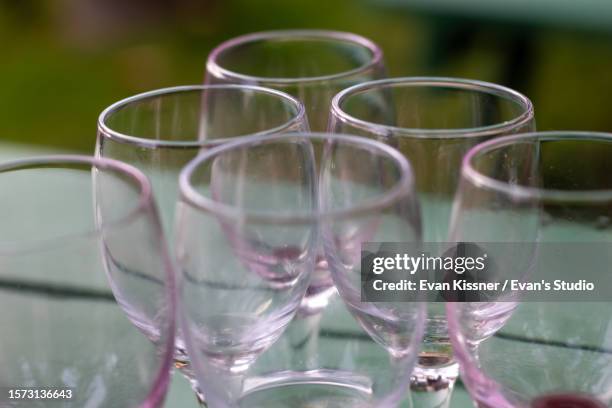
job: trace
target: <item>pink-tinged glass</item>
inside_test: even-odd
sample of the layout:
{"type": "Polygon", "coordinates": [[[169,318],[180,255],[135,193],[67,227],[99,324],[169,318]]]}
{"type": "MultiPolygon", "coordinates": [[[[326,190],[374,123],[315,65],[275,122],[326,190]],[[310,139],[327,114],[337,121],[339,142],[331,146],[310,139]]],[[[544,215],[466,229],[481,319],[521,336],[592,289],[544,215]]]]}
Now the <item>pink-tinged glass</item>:
{"type": "MultiPolygon", "coordinates": [[[[454,206],[450,234],[454,241],[481,242],[486,252],[488,243],[513,243],[507,248],[516,248],[516,242],[531,244],[521,246],[529,250],[512,255],[511,260],[501,263],[496,267],[509,278],[524,273],[530,282],[587,279],[609,291],[612,238],[612,134],[560,131],[522,134],[489,141],[473,148],[464,159],[458,191],[454,206]],[[581,248],[598,249],[584,261],[581,248]],[[554,245],[555,251],[544,250],[554,245]],[[578,266],[575,259],[583,259],[578,266]]],[[[504,297],[490,302],[447,303],[449,331],[455,355],[461,367],[462,379],[479,408],[603,408],[612,405],[612,300],[600,295],[577,298],[569,291],[559,292],[552,299],[542,290],[528,296],[511,289],[504,297]]]]}
{"type": "MultiPolygon", "coordinates": [[[[98,123],[98,133],[95,156],[116,159],[136,166],[151,180],[154,196],[159,207],[162,224],[166,233],[172,235],[175,209],[178,198],[178,177],[182,168],[199,154],[218,145],[250,135],[263,135],[308,130],[308,125],[303,105],[296,99],[282,92],[251,85],[194,85],[160,89],[129,97],[110,106],[101,113],[98,123]]],[[[198,392],[179,333],[177,340],[177,366],[192,382],[194,389],[198,392]]],[[[168,246],[173,247],[172,238],[168,246]]]]}
{"type": "Polygon", "coordinates": [[[246,84],[263,86],[286,92],[300,99],[305,105],[312,131],[322,131],[326,129],[331,99],[339,91],[355,84],[386,77],[382,49],[372,41],[356,34],[324,30],[280,30],[248,34],[231,39],[219,45],[210,53],[206,67],[206,84],[246,84]]]}
{"type": "Polygon", "coordinates": [[[181,202],[177,212],[177,253],[184,277],[182,296],[185,312],[185,332],[189,354],[210,407],[304,407],[309,406],[394,407],[404,395],[418,351],[425,320],[425,305],[416,301],[401,303],[367,303],[360,300],[361,245],[366,242],[420,242],[420,226],[409,163],[397,151],[379,142],[353,136],[316,133],[299,133],[246,138],[212,149],[190,163],[180,175],[181,202]],[[325,257],[337,290],[317,314],[302,314],[300,306],[320,254],[325,257]]]}
{"type": "MultiPolygon", "coordinates": [[[[421,206],[424,242],[446,242],[453,198],[458,184],[462,158],[470,148],[484,141],[506,135],[534,130],[535,124],[533,106],[529,99],[516,91],[496,84],[467,79],[436,77],[404,77],[378,80],[356,85],[337,94],[332,101],[329,131],[354,134],[377,140],[395,147],[410,160],[414,170],[415,183],[421,206]]],[[[448,406],[453,386],[458,374],[458,367],[452,356],[443,303],[429,303],[428,308],[428,322],[420,359],[413,376],[412,386],[413,394],[424,405],[448,406]]]]}
{"type": "Polygon", "coordinates": [[[5,216],[0,229],[0,324],[3,329],[0,344],[0,406],[21,407],[84,407],[91,406],[152,408],[161,407],[167,390],[173,359],[177,303],[175,279],[148,179],[134,167],[110,159],[96,159],[83,156],[47,156],[31,158],[0,164],[0,209],[5,216]],[[64,396],[52,401],[41,399],[9,399],[8,389],[30,388],[66,390],[64,396]]]}

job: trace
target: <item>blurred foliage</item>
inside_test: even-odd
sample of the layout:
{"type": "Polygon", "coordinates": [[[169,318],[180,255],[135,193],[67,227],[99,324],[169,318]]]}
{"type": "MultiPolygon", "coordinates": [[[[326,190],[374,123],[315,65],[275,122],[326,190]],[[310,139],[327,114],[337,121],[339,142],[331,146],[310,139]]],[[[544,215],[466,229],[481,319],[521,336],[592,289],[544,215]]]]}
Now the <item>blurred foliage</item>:
{"type": "Polygon", "coordinates": [[[605,34],[569,31],[560,27],[534,28],[473,21],[457,21],[381,6],[376,1],[336,0],[164,0],[0,0],[0,34],[2,53],[0,66],[0,140],[49,145],[84,152],[93,152],[97,116],[107,105],[132,94],[159,87],[202,82],[206,55],[218,42],[246,32],[285,28],[325,28],[356,32],[372,39],[383,47],[390,75],[444,75],[483,79],[511,85],[530,96],[535,103],[538,129],[579,129],[612,131],[612,116],[606,100],[612,89],[612,39],[605,34]]]}

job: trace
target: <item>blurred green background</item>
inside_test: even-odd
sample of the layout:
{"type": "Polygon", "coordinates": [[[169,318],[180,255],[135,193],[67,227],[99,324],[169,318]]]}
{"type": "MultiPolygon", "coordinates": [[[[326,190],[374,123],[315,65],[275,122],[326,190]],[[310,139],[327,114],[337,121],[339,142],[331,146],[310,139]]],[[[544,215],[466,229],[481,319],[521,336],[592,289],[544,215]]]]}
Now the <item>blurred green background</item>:
{"type": "Polygon", "coordinates": [[[535,104],[538,130],[575,129],[612,131],[612,110],[608,99],[612,92],[612,1],[606,0],[289,0],[0,0],[0,140],[43,145],[84,152],[93,152],[97,114],[109,104],[132,94],[159,87],[202,82],[206,56],[211,48],[223,40],[248,32],[284,28],[325,28],[356,32],[372,39],[383,47],[390,75],[441,75],[466,77],[502,83],[527,94],[535,104]]]}

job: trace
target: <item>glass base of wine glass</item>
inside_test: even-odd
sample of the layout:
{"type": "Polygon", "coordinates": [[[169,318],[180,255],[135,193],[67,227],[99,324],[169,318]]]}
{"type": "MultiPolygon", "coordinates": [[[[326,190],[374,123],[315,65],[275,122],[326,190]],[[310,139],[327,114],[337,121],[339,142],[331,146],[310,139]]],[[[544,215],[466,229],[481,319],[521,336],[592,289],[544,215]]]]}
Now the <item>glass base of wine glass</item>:
{"type": "Polygon", "coordinates": [[[430,408],[445,408],[449,406],[453,389],[456,381],[459,375],[459,367],[456,361],[447,355],[422,354],[419,358],[418,362],[413,371],[411,378],[411,392],[412,406],[415,408],[425,407],[430,408]]]}
{"type": "Polygon", "coordinates": [[[238,403],[238,407],[251,408],[265,407],[270,408],[284,408],[288,407],[297,408],[364,408],[372,406],[372,384],[368,378],[336,370],[312,370],[305,372],[288,371],[275,374],[271,376],[254,378],[245,383],[245,388],[249,389],[238,403]]]}

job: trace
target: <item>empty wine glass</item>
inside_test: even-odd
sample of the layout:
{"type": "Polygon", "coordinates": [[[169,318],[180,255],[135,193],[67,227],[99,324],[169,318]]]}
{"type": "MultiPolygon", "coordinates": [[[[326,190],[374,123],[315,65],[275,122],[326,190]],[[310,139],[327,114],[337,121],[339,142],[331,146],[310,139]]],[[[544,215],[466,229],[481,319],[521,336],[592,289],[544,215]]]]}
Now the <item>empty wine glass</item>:
{"type": "MultiPolygon", "coordinates": [[[[417,190],[421,204],[424,242],[446,242],[452,202],[459,178],[461,159],[470,148],[483,141],[500,136],[533,129],[535,125],[532,103],[526,97],[510,89],[491,83],[455,78],[415,77],[384,79],[356,85],[337,94],[332,101],[329,131],[355,134],[378,140],[394,146],[408,158],[414,169],[417,190]]],[[[443,303],[429,303],[428,308],[428,324],[418,366],[415,370],[412,385],[414,391],[436,391],[436,396],[421,393],[414,395],[426,400],[425,405],[431,404],[428,399],[445,399],[439,394],[447,390],[447,404],[458,372],[458,367],[452,356],[443,303]]]]}
{"type": "MultiPolygon", "coordinates": [[[[181,169],[201,151],[239,137],[307,130],[308,126],[303,105],[291,96],[274,90],[253,86],[233,85],[203,86],[195,85],[160,89],[127,98],[112,105],[103,111],[99,118],[95,156],[113,158],[134,165],[146,174],[151,181],[165,231],[171,234],[174,220],[174,212],[178,198],[178,176],[181,169]]],[[[204,398],[195,384],[180,335],[177,339],[176,365],[190,380],[200,400],[204,398]]],[[[173,248],[173,240],[168,244],[173,248]]]]}
{"type": "MultiPolygon", "coordinates": [[[[325,131],[329,114],[329,107],[333,96],[342,89],[360,82],[386,77],[382,49],[370,40],[356,34],[324,30],[279,30],[248,34],[231,39],[219,45],[210,53],[206,66],[205,82],[212,84],[250,84],[263,86],[287,92],[303,102],[308,116],[310,129],[314,131],[325,131]]],[[[320,249],[315,270],[307,295],[303,300],[300,311],[304,315],[316,314],[325,306],[327,301],[335,292],[324,256],[320,249]]]]}
{"type": "Polygon", "coordinates": [[[309,130],[303,105],[292,97],[284,93],[255,86],[241,85],[228,85],[206,86],[194,85],[160,89],[133,96],[115,103],[104,110],[98,119],[98,134],[95,156],[113,158],[134,165],[150,178],[166,232],[171,232],[174,219],[174,211],[178,196],[178,176],[181,169],[201,151],[218,145],[238,137],[309,130]]]}
{"type": "Polygon", "coordinates": [[[357,83],[385,77],[385,72],[382,49],[370,40],[356,34],[323,30],[282,30],[248,34],[228,40],[215,48],[209,56],[206,67],[206,84],[229,83],[259,85],[284,91],[300,99],[306,107],[310,123],[310,128],[314,131],[324,131],[327,124],[330,103],[333,96],[342,89],[357,83]]]}
{"type": "Polygon", "coordinates": [[[458,241],[485,242],[484,248],[500,246],[505,250],[496,252],[510,254],[497,259],[497,267],[508,279],[540,285],[526,291],[514,285],[496,302],[447,303],[449,329],[456,356],[461,366],[462,379],[479,407],[510,408],[546,408],[559,407],[588,408],[609,407],[612,403],[612,336],[610,321],[612,279],[610,275],[612,235],[610,221],[612,217],[612,134],[579,132],[541,132],[501,138],[484,143],[471,150],[465,158],[451,224],[451,236],[458,241]],[[593,290],[554,290],[557,283],[593,283],[593,290]],[[537,252],[519,250],[534,246],[517,244],[537,241],[537,252]]]}
{"type": "Polygon", "coordinates": [[[178,258],[185,277],[183,292],[187,346],[199,380],[204,386],[209,406],[272,407],[393,407],[403,395],[418,351],[425,317],[424,303],[378,304],[361,302],[357,294],[360,288],[361,244],[370,241],[419,242],[420,226],[409,164],[397,151],[381,143],[353,136],[308,133],[244,138],[208,151],[189,164],[181,174],[180,183],[182,198],[177,217],[177,242],[178,258]],[[321,234],[330,269],[341,296],[332,296],[327,307],[308,319],[293,317],[304,294],[319,251],[321,234]],[[386,326],[383,334],[372,329],[375,325],[386,326]],[[314,322],[319,329],[311,332],[314,322]]]}
{"type": "Polygon", "coordinates": [[[176,295],[174,271],[170,268],[165,243],[148,181],[142,173],[130,166],[113,160],[74,156],[46,156],[26,159],[0,164],[0,211],[4,214],[0,236],[0,323],[3,329],[0,344],[0,407],[161,407],[167,390],[174,350],[176,295]],[[103,199],[95,201],[92,171],[96,176],[103,199]],[[124,269],[115,272],[106,269],[109,261],[124,269]],[[95,212],[104,212],[104,221],[96,220],[95,212]],[[15,390],[29,390],[20,396],[15,390]]]}

